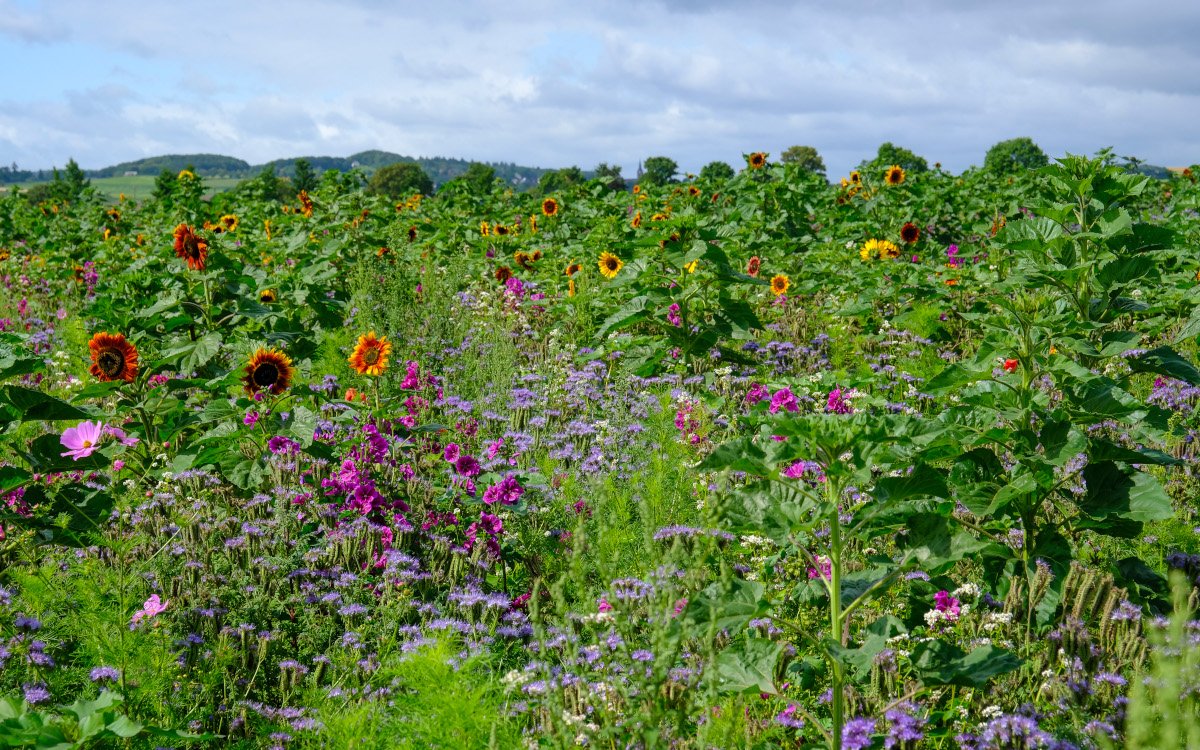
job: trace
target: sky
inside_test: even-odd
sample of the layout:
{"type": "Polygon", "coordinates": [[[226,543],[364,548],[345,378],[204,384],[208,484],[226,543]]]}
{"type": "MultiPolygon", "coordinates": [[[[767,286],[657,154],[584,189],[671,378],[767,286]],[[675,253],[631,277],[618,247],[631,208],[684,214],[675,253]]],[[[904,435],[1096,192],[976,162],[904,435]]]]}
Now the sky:
{"type": "Polygon", "coordinates": [[[1113,147],[1116,152],[1168,167],[1200,162],[1200,8],[1198,0],[830,0],[826,2],[671,0],[565,2],[452,0],[435,3],[370,0],[263,2],[239,1],[0,0],[0,163],[43,169],[73,158],[87,169],[165,153],[220,153],[257,163],[302,155],[346,156],[365,149],[546,167],[620,165],[628,176],[646,156],[667,155],[691,173],[714,159],[740,166],[746,153],[763,150],[775,156],[794,143],[817,147],[832,177],[843,175],[889,140],[955,172],[981,163],[988,148],[998,141],[1028,135],[1052,157],[1113,147]]]}

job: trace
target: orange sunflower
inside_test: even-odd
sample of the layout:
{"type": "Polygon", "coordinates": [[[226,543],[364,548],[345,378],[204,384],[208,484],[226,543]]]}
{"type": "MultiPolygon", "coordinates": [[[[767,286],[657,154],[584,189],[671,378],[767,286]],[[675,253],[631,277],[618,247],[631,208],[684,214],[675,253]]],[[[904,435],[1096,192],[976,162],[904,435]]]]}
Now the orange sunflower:
{"type": "Polygon", "coordinates": [[[771,278],[770,286],[772,293],[778,296],[785,294],[790,286],[790,281],[788,276],[782,274],[778,274],[771,278]]]}
{"type": "Polygon", "coordinates": [[[190,270],[205,271],[208,252],[208,245],[206,241],[197,235],[189,225],[181,223],[174,229],[174,251],[179,258],[184,259],[190,270]]]}
{"type": "Polygon", "coordinates": [[[513,270],[507,266],[499,266],[494,273],[496,280],[501,283],[505,283],[509,279],[513,277],[513,270]]]}
{"type": "Polygon", "coordinates": [[[542,203],[542,212],[545,216],[550,217],[557,215],[559,208],[558,202],[553,198],[546,198],[542,203]]]}
{"type": "Polygon", "coordinates": [[[89,347],[92,363],[90,371],[99,381],[123,380],[132,383],[138,372],[138,350],[121,334],[109,334],[105,332],[97,332],[89,342],[89,347]]]}
{"type": "Polygon", "coordinates": [[[609,279],[615,278],[618,273],[624,264],[620,258],[613,254],[606,251],[601,253],[598,262],[599,269],[602,275],[609,279]]]}
{"type": "Polygon", "coordinates": [[[755,152],[749,155],[748,160],[749,166],[753,169],[759,169],[766,165],[767,154],[763,152],[755,152]]]}
{"type": "Polygon", "coordinates": [[[392,349],[392,345],[385,336],[378,339],[373,331],[365,335],[360,336],[356,346],[348,361],[352,368],[361,375],[378,376],[384,372],[387,366],[387,360],[392,349]]]}
{"type": "Polygon", "coordinates": [[[885,177],[887,184],[893,186],[902,184],[905,179],[905,171],[898,165],[891,165],[887,171],[885,177]]]}
{"type": "Polygon", "coordinates": [[[254,393],[265,390],[274,395],[280,395],[290,387],[294,371],[291,359],[276,349],[259,348],[252,355],[246,368],[243,380],[247,392],[254,393]]]}
{"type": "Polygon", "coordinates": [[[580,263],[572,262],[566,268],[564,272],[569,278],[580,271],[582,267],[580,263]]]}
{"type": "Polygon", "coordinates": [[[901,227],[900,235],[903,242],[910,244],[917,242],[920,236],[920,229],[912,222],[907,222],[901,227]]]}

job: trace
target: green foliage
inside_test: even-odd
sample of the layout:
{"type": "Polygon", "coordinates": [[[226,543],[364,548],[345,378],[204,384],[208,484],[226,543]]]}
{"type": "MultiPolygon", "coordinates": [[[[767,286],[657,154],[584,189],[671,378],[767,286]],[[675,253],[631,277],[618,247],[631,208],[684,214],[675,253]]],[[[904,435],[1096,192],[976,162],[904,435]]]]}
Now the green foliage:
{"type": "Polygon", "coordinates": [[[376,170],[368,182],[367,189],[369,193],[380,195],[396,200],[416,194],[427,195],[432,194],[433,182],[420,166],[414,163],[400,163],[386,166],[376,170]]]}
{"type": "Polygon", "coordinates": [[[990,148],[985,157],[984,168],[1000,174],[1010,174],[1030,169],[1036,169],[1047,165],[1049,161],[1045,153],[1029,137],[1020,137],[999,142],[990,148]]]}
{"type": "Polygon", "coordinates": [[[307,159],[296,159],[294,163],[293,183],[297,191],[304,191],[309,192],[315,189],[317,185],[317,178],[310,163],[307,159]]]}
{"type": "Polygon", "coordinates": [[[643,174],[638,184],[654,186],[660,186],[674,183],[679,170],[676,161],[664,156],[653,156],[647,158],[643,164],[643,174]]]}
{"type": "Polygon", "coordinates": [[[861,164],[859,169],[874,174],[882,174],[890,165],[898,165],[904,169],[906,173],[917,174],[928,171],[928,164],[924,158],[905,148],[897,146],[890,142],[885,142],[879,146],[876,156],[872,159],[861,164]]]}
{"type": "Polygon", "coordinates": [[[584,184],[585,176],[581,169],[576,166],[561,169],[548,171],[542,174],[538,182],[538,192],[543,195],[549,195],[563,192],[574,186],[584,184]]]}
{"type": "Polygon", "coordinates": [[[699,173],[699,179],[714,182],[721,182],[733,178],[736,173],[732,166],[723,161],[712,161],[704,166],[699,173]]]}
{"type": "Polygon", "coordinates": [[[606,162],[602,162],[595,168],[595,179],[600,180],[609,190],[620,191],[626,190],[626,183],[622,175],[620,165],[610,165],[606,162]]]}
{"type": "Polygon", "coordinates": [[[824,176],[826,172],[826,168],[823,159],[814,147],[802,145],[794,145],[784,150],[780,157],[780,161],[785,164],[793,164],[807,171],[824,176]]]}

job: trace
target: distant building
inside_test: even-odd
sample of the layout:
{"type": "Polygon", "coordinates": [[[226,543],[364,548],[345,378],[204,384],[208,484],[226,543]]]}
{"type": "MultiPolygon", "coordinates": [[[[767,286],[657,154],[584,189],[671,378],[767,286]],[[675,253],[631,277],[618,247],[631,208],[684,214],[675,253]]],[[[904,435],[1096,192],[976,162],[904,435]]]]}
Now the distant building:
{"type": "Polygon", "coordinates": [[[138,175],[138,171],[136,170],[126,170],[123,176],[128,177],[136,176],[138,175]]]}

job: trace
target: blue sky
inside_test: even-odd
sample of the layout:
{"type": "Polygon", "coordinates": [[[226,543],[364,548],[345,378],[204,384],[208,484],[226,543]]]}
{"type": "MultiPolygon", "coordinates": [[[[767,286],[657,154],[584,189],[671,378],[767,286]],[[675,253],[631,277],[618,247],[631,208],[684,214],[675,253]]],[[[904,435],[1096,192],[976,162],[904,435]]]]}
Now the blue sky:
{"type": "Polygon", "coordinates": [[[294,0],[286,4],[183,0],[173,3],[0,0],[0,163],[36,168],[63,164],[69,156],[90,168],[161,153],[219,152],[255,162],[298,155],[345,155],[373,147],[413,156],[448,156],[549,167],[619,163],[629,175],[647,155],[668,155],[690,172],[715,159],[738,165],[746,152],[762,150],[777,154],[792,143],[816,146],[833,176],[843,174],[890,140],[956,171],[981,162],[989,145],[1009,137],[1031,136],[1051,155],[1094,152],[1105,146],[1169,167],[1200,162],[1200,4],[1190,0],[1154,2],[1009,0],[800,2],[687,0],[605,1],[569,4],[548,1],[395,3],[378,0],[294,0]]]}

